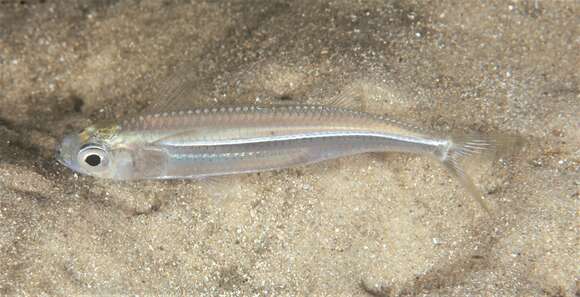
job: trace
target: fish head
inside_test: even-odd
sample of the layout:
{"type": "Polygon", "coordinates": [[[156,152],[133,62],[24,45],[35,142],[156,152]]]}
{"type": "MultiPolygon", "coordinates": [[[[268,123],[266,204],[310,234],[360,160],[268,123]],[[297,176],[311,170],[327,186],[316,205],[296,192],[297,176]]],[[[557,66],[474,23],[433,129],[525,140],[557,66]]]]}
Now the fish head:
{"type": "Polygon", "coordinates": [[[111,150],[111,143],[120,128],[116,125],[103,123],[86,128],[79,132],[66,135],[63,139],[58,148],[56,158],[60,163],[76,172],[83,174],[101,178],[114,178],[119,163],[118,154],[111,150]]]}

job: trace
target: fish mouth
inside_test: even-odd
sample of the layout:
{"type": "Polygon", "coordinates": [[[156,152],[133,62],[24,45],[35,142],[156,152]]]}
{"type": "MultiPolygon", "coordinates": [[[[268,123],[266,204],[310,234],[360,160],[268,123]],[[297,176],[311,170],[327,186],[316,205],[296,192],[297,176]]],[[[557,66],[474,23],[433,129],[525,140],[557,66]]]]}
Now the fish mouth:
{"type": "Polygon", "coordinates": [[[54,158],[58,163],[67,167],[70,168],[70,166],[69,162],[65,161],[62,155],[62,153],[60,147],[60,145],[56,150],[54,158]]]}
{"type": "Polygon", "coordinates": [[[69,135],[66,135],[56,149],[55,156],[56,161],[61,164],[70,169],[78,172],[79,170],[78,166],[76,166],[76,159],[72,157],[77,155],[75,154],[78,150],[78,136],[73,134],[69,135]]]}
{"type": "Polygon", "coordinates": [[[62,145],[59,145],[56,149],[55,155],[54,157],[57,162],[62,165],[72,170],[70,162],[66,161],[63,156],[62,149],[62,145]]]}

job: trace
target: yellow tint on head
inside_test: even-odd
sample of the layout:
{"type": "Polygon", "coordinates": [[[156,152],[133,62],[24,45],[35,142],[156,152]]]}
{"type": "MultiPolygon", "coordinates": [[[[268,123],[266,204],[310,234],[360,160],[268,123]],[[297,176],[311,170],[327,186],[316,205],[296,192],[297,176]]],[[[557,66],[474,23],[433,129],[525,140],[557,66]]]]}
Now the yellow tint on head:
{"type": "Polygon", "coordinates": [[[103,141],[112,138],[119,130],[121,127],[113,122],[101,122],[87,128],[80,132],[79,137],[81,143],[86,143],[93,139],[97,139],[103,141]]]}

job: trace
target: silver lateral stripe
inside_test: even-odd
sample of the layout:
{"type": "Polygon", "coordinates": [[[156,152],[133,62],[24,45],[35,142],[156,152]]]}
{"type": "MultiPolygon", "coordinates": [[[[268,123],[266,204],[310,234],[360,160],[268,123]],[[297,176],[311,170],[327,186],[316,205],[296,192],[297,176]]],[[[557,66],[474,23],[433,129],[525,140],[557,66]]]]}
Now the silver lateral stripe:
{"type": "Polygon", "coordinates": [[[197,140],[193,142],[175,141],[163,141],[155,142],[156,145],[180,147],[203,146],[213,146],[232,145],[243,144],[260,143],[284,141],[321,138],[344,137],[374,137],[386,139],[390,139],[398,141],[428,145],[440,145],[448,142],[445,140],[441,140],[411,137],[393,134],[387,134],[372,132],[352,132],[346,131],[344,132],[318,132],[288,135],[273,136],[249,138],[218,140],[197,140]]]}

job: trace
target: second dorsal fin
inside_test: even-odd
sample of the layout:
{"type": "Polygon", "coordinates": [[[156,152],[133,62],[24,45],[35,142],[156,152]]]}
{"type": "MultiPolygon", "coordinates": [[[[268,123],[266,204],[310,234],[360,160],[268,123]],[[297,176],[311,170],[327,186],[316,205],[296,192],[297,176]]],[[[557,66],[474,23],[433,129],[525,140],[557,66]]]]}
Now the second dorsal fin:
{"type": "Polygon", "coordinates": [[[360,111],[365,111],[364,102],[359,98],[345,91],[341,91],[330,98],[330,100],[325,105],[337,107],[351,110],[360,111]]]}
{"type": "Polygon", "coordinates": [[[214,75],[207,75],[194,73],[190,67],[185,66],[181,66],[172,71],[167,78],[158,83],[155,83],[154,89],[150,97],[154,101],[141,112],[146,113],[156,113],[181,110],[210,105],[211,101],[208,94],[208,91],[203,89],[203,86],[207,85],[214,79],[214,75]]]}

